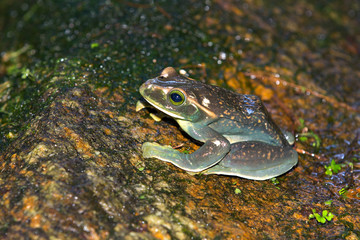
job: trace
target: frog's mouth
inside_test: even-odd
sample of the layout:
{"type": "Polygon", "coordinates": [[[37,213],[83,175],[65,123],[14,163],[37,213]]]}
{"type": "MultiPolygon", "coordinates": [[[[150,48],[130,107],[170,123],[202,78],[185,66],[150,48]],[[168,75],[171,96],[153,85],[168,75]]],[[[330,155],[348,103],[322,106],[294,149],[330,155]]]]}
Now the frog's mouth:
{"type": "Polygon", "coordinates": [[[180,119],[184,120],[185,118],[181,116],[169,111],[165,108],[163,108],[159,107],[157,103],[153,102],[152,101],[151,99],[147,99],[145,96],[144,98],[151,106],[164,113],[176,119],[180,119]]]}

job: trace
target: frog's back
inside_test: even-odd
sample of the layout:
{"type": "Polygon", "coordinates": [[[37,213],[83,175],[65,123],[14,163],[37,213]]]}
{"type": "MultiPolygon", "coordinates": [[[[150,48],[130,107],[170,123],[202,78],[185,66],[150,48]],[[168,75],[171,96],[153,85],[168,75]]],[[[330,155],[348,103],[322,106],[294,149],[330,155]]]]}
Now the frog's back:
{"type": "Polygon", "coordinates": [[[209,109],[213,112],[215,112],[218,117],[231,119],[236,121],[243,122],[248,120],[249,116],[262,115],[268,115],[265,108],[262,103],[260,99],[255,95],[251,95],[239,94],[232,91],[215,86],[201,83],[198,83],[199,88],[195,86],[192,90],[197,97],[200,104],[209,109]]]}
{"type": "Polygon", "coordinates": [[[204,96],[198,95],[202,100],[204,106],[207,107],[204,103],[209,102],[211,103],[211,110],[217,113],[218,119],[209,125],[215,129],[222,129],[222,133],[227,134],[231,142],[246,141],[248,135],[250,139],[256,134],[260,135],[258,141],[262,141],[277,145],[288,145],[287,141],[281,131],[273,121],[259,97],[252,95],[239,94],[216,86],[206,85],[208,89],[207,90],[208,95],[204,96]],[[203,99],[212,99],[210,100],[205,100],[203,99]]]}

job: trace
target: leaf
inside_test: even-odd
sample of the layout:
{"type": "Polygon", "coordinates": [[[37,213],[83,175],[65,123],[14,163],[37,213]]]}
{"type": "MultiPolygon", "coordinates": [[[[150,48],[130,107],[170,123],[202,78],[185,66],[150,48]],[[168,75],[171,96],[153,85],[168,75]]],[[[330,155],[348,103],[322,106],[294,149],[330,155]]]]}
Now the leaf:
{"type": "Polygon", "coordinates": [[[327,200],[329,201],[325,201],[325,205],[331,206],[330,205],[332,204],[333,200],[327,200]]]}
{"type": "Polygon", "coordinates": [[[329,221],[331,221],[334,217],[334,216],[330,211],[327,216],[324,217],[329,221]]]}
{"type": "MultiPolygon", "coordinates": [[[[324,224],[325,223],[327,222],[325,221],[331,221],[333,219],[334,215],[330,212],[327,210],[323,210],[322,213],[322,217],[320,214],[316,213],[316,210],[314,209],[312,209],[313,214],[311,214],[309,215],[309,219],[311,219],[315,217],[317,221],[324,224]]],[[[331,200],[330,200],[328,201],[333,201],[331,200]]]]}
{"type": "Polygon", "coordinates": [[[315,217],[318,222],[325,223],[326,221],[326,219],[318,214],[319,213],[314,213],[315,217]]]}
{"type": "Polygon", "coordinates": [[[315,146],[313,147],[319,148],[321,144],[321,140],[320,137],[316,134],[312,132],[313,135],[312,136],[314,137],[315,141],[315,146]]]}
{"type": "Polygon", "coordinates": [[[272,183],[275,185],[279,184],[279,180],[275,177],[271,179],[272,183]]]}
{"type": "Polygon", "coordinates": [[[330,166],[324,166],[326,170],[325,173],[327,175],[332,176],[333,172],[332,174],[332,170],[330,166]]]}
{"type": "Polygon", "coordinates": [[[319,136],[313,132],[305,132],[307,133],[302,133],[298,134],[299,138],[299,140],[303,142],[307,141],[307,137],[308,139],[309,137],[314,139],[316,141],[313,143],[313,147],[318,148],[319,148],[321,144],[321,140],[319,136]]]}
{"type": "Polygon", "coordinates": [[[305,120],[301,118],[299,118],[300,125],[303,126],[305,125],[304,122],[305,124],[305,120]]]}
{"type": "Polygon", "coordinates": [[[347,190],[344,188],[343,188],[339,190],[339,195],[343,195],[346,194],[347,190]]]}
{"type": "Polygon", "coordinates": [[[21,78],[24,79],[28,78],[29,77],[31,79],[33,75],[29,69],[27,68],[22,68],[21,71],[21,76],[22,74],[21,78]]]}
{"type": "Polygon", "coordinates": [[[301,118],[299,118],[299,121],[300,125],[298,126],[298,130],[301,131],[305,126],[305,120],[301,118]]]}
{"type": "Polygon", "coordinates": [[[301,142],[305,142],[309,139],[308,138],[304,136],[300,136],[302,137],[299,137],[299,139],[301,142]]]}
{"type": "Polygon", "coordinates": [[[99,43],[93,42],[95,43],[91,43],[91,49],[99,47],[99,43]]]}
{"type": "Polygon", "coordinates": [[[334,161],[334,159],[332,159],[331,163],[331,167],[334,173],[338,173],[339,170],[341,170],[341,166],[334,161]]]}

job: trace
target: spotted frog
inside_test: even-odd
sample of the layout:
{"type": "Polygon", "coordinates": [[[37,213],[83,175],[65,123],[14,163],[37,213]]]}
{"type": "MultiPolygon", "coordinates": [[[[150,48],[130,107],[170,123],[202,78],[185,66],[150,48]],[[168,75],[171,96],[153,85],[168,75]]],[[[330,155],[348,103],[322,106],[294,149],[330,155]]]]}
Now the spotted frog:
{"type": "MultiPolygon", "coordinates": [[[[293,136],[286,132],[282,132],[272,119],[259,97],[252,95],[239,94],[229,90],[199,82],[177,73],[173,67],[167,67],[161,72],[160,76],[146,81],[139,90],[144,99],[154,107],[169,116],[175,119],[179,125],[188,135],[197,140],[204,143],[199,149],[191,154],[185,154],[178,151],[169,146],[163,146],[153,142],[145,142],[142,147],[143,158],[156,158],[171,163],[184,170],[197,173],[231,175],[256,180],[266,180],[280,175],[288,171],[297,164],[298,158],[297,152],[291,146],[294,141],[293,136]]],[[[137,105],[137,111],[144,107],[137,105]]]]}

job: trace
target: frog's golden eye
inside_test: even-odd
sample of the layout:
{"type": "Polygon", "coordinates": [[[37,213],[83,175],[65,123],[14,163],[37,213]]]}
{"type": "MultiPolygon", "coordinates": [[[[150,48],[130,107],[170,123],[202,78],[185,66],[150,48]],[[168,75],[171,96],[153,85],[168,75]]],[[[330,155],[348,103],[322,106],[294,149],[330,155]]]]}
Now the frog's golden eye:
{"type": "Polygon", "coordinates": [[[170,102],[174,105],[178,106],[182,104],[185,100],[185,96],[184,95],[181,91],[177,90],[174,90],[170,92],[169,96],[170,102]]]}

